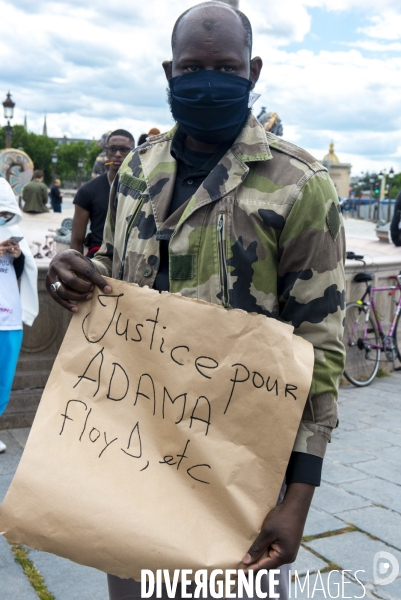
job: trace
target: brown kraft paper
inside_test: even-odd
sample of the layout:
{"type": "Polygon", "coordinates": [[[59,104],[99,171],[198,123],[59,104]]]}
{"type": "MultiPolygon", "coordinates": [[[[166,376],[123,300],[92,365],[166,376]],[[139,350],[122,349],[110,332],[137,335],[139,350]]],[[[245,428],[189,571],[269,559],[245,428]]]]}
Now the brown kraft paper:
{"type": "Polygon", "coordinates": [[[276,320],[191,299],[109,279],[113,293],[104,296],[98,289],[91,301],[79,305],[79,312],[73,317],[45,389],[22,459],[0,510],[0,531],[10,540],[46,551],[124,578],[140,579],[141,569],[169,569],[171,578],[175,569],[235,569],[259,531],[264,517],[276,504],[310,386],[314,361],[312,344],[293,334],[293,328],[276,320]]]}

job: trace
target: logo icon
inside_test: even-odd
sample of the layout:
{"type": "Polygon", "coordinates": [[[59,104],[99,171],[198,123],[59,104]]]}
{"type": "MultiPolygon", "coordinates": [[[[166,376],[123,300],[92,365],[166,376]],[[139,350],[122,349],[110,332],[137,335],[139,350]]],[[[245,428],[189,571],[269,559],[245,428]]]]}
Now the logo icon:
{"type": "Polygon", "coordinates": [[[393,582],[397,578],[400,569],[399,564],[395,556],[388,552],[384,551],[379,551],[374,555],[373,562],[373,577],[375,585],[387,585],[393,582]]]}

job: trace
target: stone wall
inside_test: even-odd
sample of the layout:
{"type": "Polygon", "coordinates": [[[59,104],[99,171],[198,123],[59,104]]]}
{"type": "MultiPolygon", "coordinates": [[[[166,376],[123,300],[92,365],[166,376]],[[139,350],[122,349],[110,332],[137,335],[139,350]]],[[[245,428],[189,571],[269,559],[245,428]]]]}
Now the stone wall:
{"type": "Polygon", "coordinates": [[[70,320],[70,314],[51,299],[45,287],[47,268],[40,268],[38,281],[39,299],[39,314],[32,327],[24,326],[24,335],[22,348],[18,363],[9,404],[5,412],[0,418],[0,429],[23,427],[31,425],[44,388],[70,320]]]}

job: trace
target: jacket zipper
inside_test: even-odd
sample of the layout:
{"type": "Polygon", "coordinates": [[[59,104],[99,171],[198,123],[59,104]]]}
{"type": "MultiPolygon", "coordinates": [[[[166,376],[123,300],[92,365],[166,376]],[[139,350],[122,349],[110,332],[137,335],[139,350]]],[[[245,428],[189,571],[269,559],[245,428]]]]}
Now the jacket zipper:
{"type": "Polygon", "coordinates": [[[124,275],[125,261],[128,243],[129,237],[133,228],[135,225],[140,213],[142,207],[146,198],[142,197],[137,208],[131,218],[128,224],[125,240],[123,254],[120,267],[119,274],[119,279],[122,280],[124,275]]]}
{"type": "Polygon", "coordinates": [[[229,308],[228,283],[228,279],[226,259],[226,226],[225,228],[226,214],[221,212],[218,216],[218,222],[217,226],[218,238],[219,260],[220,270],[220,280],[222,295],[222,303],[225,308],[229,308]]]}

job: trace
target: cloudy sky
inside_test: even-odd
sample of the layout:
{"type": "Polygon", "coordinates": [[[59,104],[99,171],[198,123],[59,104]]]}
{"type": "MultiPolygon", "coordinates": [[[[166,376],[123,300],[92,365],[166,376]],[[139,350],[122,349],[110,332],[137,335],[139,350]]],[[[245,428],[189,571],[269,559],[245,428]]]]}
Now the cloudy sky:
{"type": "MultiPolygon", "coordinates": [[[[263,57],[264,69],[256,89],[262,96],[253,109],[257,115],[262,106],[279,113],[284,125],[284,138],[309,150],[321,160],[333,138],[340,161],[353,164],[352,174],[392,167],[401,172],[401,0],[303,0],[240,0],[240,7],[249,17],[254,27],[254,54],[263,57]]],[[[49,136],[99,138],[104,131],[121,127],[128,129],[137,137],[153,126],[168,130],[172,122],[165,100],[166,83],[161,67],[162,60],[170,57],[170,33],[176,17],[187,8],[198,3],[190,0],[97,0],[54,2],[43,0],[0,0],[0,96],[10,90],[16,106],[14,123],[22,123],[26,112],[29,130],[40,134],[46,110],[49,136]]]]}

